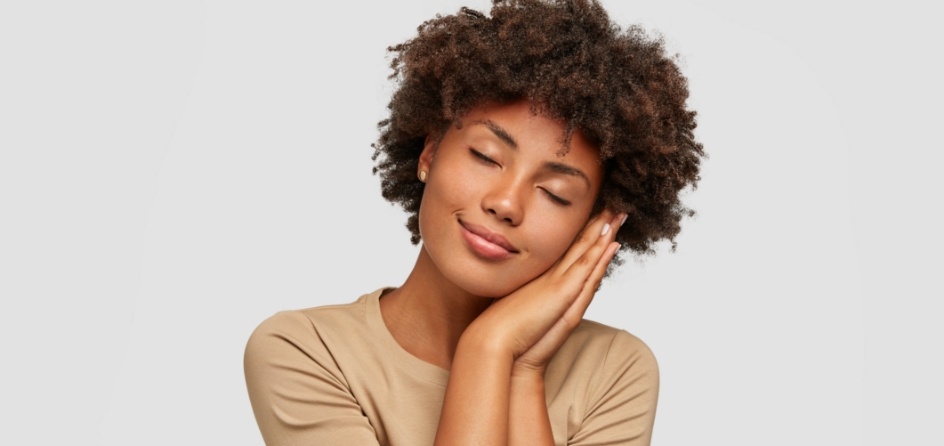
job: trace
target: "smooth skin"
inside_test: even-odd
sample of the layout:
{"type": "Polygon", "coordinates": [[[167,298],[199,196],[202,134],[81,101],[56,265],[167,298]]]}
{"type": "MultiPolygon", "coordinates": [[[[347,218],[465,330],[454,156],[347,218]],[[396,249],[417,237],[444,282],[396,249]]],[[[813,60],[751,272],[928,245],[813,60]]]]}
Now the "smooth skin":
{"type": "Polygon", "coordinates": [[[505,105],[487,104],[468,112],[460,127],[451,127],[443,134],[428,137],[418,167],[428,175],[420,212],[420,230],[425,244],[410,275],[401,287],[386,294],[379,300],[384,321],[396,341],[414,356],[451,371],[436,437],[435,445],[553,445],[553,439],[544,396],[544,373],[550,360],[581,320],[619,245],[613,239],[624,217],[605,210],[592,219],[590,214],[603,180],[597,149],[576,131],[566,155],[561,152],[564,124],[531,112],[531,104],[525,101],[505,105]],[[482,242],[481,232],[501,236],[512,248],[496,259],[494,246],[482,242]]]}

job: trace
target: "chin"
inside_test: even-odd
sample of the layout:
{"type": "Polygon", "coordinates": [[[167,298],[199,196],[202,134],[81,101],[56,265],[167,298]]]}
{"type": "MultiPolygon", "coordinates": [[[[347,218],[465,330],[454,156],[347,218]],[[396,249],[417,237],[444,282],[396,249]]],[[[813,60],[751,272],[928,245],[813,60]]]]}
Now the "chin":
{"type": "Polygon", "coordinates": [[[482,281],[476,281],[473,283],[463,284],[457,283],[456,285],[471,294],[479,297],[495,299],[504,297],[510,294],[520,287],[520,285],[514,286],[503,286],[492,284],[482,283],[482,281]]]}
{"type": "Polygon", "coordinates": [[[433,257],[434,262],[444,278],[457,287],[470,294],[486,298],[500,298],[505,297],[532,280],[537,274],[522,274],[522,268],[511,265],[501,266],[497,265],[487,266],[454,262],[454,258],[450,258],[445,264],[440,263],[433,257]]]}

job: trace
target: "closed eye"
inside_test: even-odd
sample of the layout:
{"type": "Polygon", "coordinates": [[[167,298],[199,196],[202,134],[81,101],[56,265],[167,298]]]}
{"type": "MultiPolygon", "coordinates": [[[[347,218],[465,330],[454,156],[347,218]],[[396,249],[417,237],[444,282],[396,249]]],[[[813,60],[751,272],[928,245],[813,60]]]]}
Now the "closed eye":
{"type": "Polygon", "coordinates": [[[481,161],[487,164],[498,165],[498,163],[494,160],[480,152],[474,149],[470,148],[470,152],[477,158],[481,161]]]}
{"type": "Polygon", "coordinates": [[[552,193],[546,189],[540,189],[545,193],[547,197],[557,204],[564,206],[570,206],[571,202],[560,197],[552,193]]]}

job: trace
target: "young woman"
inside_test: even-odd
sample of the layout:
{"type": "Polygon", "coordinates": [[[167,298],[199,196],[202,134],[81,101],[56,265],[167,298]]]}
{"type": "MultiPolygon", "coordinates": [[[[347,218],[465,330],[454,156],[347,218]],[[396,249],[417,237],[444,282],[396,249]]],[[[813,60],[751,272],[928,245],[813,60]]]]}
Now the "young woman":
{"type": "Polygon", "coordinates": [[[267,444],[370,445],[554,445],[650,444],[658,390],[658,372],[652,353],[640,340],[624,331],[581,319],[618,251],[651,252],[654,241],[673,239],[687,210],[679,203],[679,191],[696,183],[702,147],[693,139],[694,113],[686,109],[687,83],[661,45],[638,28],[621,31],[594,0],[551,1],[497,1],[489,16],[469,9],[423,23],[416,38],[390,49],[397,55],[392,64],[399,85],[375,148],[385,198],[405,207],[414,243],[423,242],[413,270],[401,286],[374,291],[349,304],[278,313],[259,325],[246,349],[245,370],[253,409],[267,444]]]}

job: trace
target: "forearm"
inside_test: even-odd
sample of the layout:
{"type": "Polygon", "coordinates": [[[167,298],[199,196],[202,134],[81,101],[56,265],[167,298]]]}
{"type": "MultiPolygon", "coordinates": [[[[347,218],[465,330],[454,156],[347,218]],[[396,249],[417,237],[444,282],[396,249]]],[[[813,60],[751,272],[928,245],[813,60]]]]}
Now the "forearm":
{"type": "Polygon", "coordinates": [[[514,359],[512,353],[487,337],[468,333],[460,341],[453,361],[435,441],[436,446],[493,445],[506,445],[508,441],[508,424],[509,394],[511,370],[514,359]]]}
{"type": "Polygon", "coordinates": [[[520,372],[513,372],[511,378],[509,409],[512,419],[509,420],[509,446],[539,446],[543,445],[554,446],[554,441],[546,404],[543,372],[537,371],[520,372]]]}
{"type": "Polygon", "coordinates": [[[463,333],[454,356],[436,437],[435,445],[506,445],[509,441],[509,408],[514,403],[515,426],[537,424],[525,427],[526,431],[513,433],[515,441],[537,429],[544,443],[551,435],[543,393],[543,368],[580,321],[609,263],[619,246],[613,241],[616,231],[608,231],[611,224],[618,226],[625,216],[606,211],[592,220],[560,260],[550,269],[504,298],[495,300],[463,333]],[[542,371],[542,380],[515,384],[523,394],[511,398],[512,370],[516,360],[542,371]]]}

